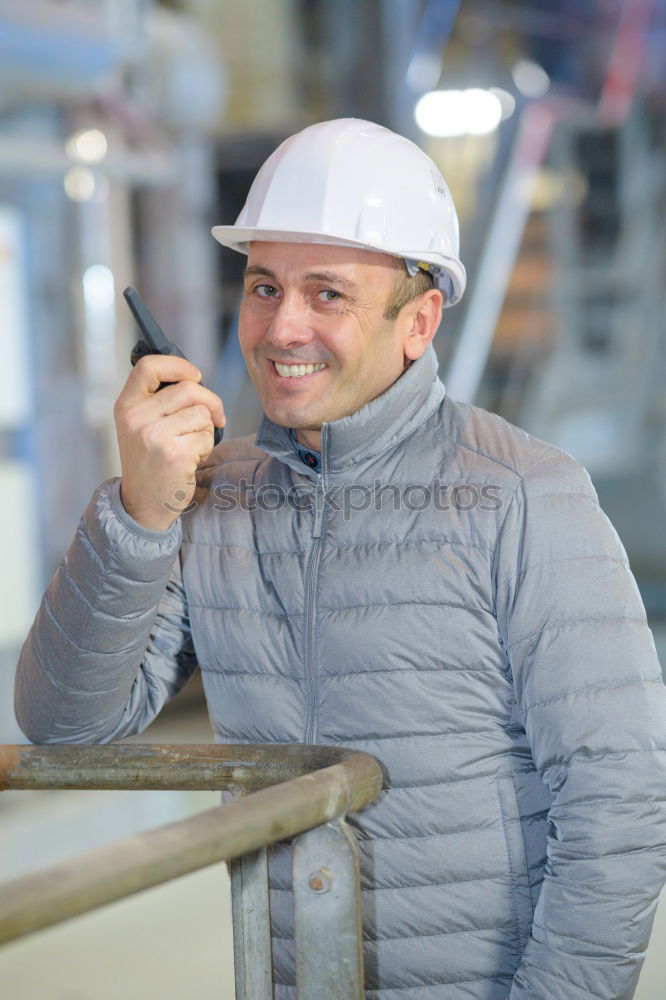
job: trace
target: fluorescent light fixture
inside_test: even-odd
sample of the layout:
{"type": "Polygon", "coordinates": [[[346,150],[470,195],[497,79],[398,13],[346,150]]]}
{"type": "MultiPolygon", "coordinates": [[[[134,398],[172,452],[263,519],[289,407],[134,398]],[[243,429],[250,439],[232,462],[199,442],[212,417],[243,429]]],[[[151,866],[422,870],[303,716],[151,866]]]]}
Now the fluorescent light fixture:
{"type": "Polygon", "coordinates": [[[438,137],[449,137],[486,134],[494,131],[502,120],[503,112],[502,104],[498,96],[489,91],[478,88],[472,88],[465,90],[432,91],[423,95],[417,103],[414,112],[417,125],[427,134],[438,137]]]}
{"type": "Polygon", "coordinates": [[[512,75],[515,85],[525,97],[537,99],[543,97],[549,91],[551,83],[550,78],[544,69],[536,63],[530,60],[519,60],[513,68],[512,75]]]}
{"type": "Polygon", "coordinates": [[[65,146],[67,154],[71,160],[91,164],[101,162],[106,155],[108,148],[107,140],[102,130],[96,129],[82,129],[72,134],[67,141],[65,146]]]}

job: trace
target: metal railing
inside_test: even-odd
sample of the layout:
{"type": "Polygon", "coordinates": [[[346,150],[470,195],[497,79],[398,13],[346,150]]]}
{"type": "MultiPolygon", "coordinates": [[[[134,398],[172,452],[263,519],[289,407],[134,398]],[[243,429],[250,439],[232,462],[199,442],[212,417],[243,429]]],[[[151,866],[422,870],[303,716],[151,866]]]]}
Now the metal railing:
{"type": "Polygon", "coordinates": [[[230,862],[236,991],[236,1000],[272,1000],[273,988],[267,857],[266,846],[294,837],[292,863],[298,1000],[358,1000],[364,996],[359,861],[358,844],[344,817],[374,801],[382,787],[382,773],[378,762],[367,754],[334,747],[285,745],[101,745],[0,746],[0,789],[234,790],[235,800],[196,815],[110,844],[0,886],[0,944],[222,860],[230,862]]]}

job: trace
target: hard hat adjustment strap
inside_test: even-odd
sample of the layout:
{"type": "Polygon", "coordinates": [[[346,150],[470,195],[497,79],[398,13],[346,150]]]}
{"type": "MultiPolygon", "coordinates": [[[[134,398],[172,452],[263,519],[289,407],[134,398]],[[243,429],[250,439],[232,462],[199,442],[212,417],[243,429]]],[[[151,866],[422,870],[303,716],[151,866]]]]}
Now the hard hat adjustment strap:
{"type": "Polygon", "coordinates": [[[417,273],[419,269],[434,274],[437,269],[436,265],[433,265],[427,262],[411,259],[403,258],[410,277],[414,277],[417,273]]]}

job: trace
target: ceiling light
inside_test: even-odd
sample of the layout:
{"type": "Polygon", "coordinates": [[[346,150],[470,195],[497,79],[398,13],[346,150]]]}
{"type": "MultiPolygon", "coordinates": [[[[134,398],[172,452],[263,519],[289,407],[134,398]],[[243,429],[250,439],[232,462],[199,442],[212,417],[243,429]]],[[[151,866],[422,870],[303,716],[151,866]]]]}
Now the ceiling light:
{"type": "Polygon", "coordinates": [[[88,201],[93,198],[95,191],[95,177],[92,171],[86,167],[72,167],[65,173],[64,180],[64,186],[66,194],[71,200],[79,202],[88,201]]]}
{"type": "Polygon", "coordinates": [[[458,90],[432,91],[422,96],[416,105],[414,113],[417,124],[427,134],[438,137],[451,137],[472,134],[478,135],[492,132],[499,124],[502,118],[502,105],[498,97],[489,91],[475,88],[462,91],[458,90]]]}
{"type": "Polygon", "coordinates": [[[107,310],[114,305],[114,278],[110,268],[104,265],[92,265],[87,268],[83,276],[83,286],[85,305],[96,312],[107,310]]]}
{"type": "Polygon", "coordinates": [[[413,57],[407,70],[406,79],[408,86],[414,91],[422,92],[437,85],[441,71],[441,57],[438,53],[418,52],[413,57]]]}
{"type": "Polygon", "coordinates": [[[550,88],[551,82],[547,73],[539,64],[529,60],[519,60],[515,65],[512,71],[512,76],[516,86],[525,97],[532,98],[542,98],[550,88]]]}
{"type": "Polygon", "coordinates": [[[106,155],[108,147],[107,140],[103,132],[98,129],[81,129],[70,136],[66,143],[66,152],[70,159],[90,164],[100,162],[106,155]]]}
{"type": "Polygon", "coordinates": [[[484,134],[494,131],[500,123],[502,116],[502,106],[499,98],[487,90],[473,88],[462,92],[468,121],[467,126],[467,131],[472,134],[484,134]]]}
{"type": "Polygon", "coordinates": [[[502,110],[502,115],[501,120],[506,120],[512,115],[515,109],[516,101],[512,94],[504,89],[497,87],[491,87],[488,91],[492,94],[499,100],[502,110]]]}

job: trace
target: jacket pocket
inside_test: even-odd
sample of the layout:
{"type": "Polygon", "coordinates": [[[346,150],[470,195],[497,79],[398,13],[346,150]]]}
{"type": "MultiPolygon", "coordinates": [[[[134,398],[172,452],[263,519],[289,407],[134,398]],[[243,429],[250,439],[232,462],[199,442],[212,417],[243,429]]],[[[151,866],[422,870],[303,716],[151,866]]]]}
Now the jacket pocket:
{"type": "Polygon", "coordinates": [[[528,874],[528,868],[518,803],[513,777],[510,773],[497,775],[497,791],[505,843],[508,872],[510,880],[516,942],[521,954],[531,933],[533,917],[532,899],[528,874]]]}

